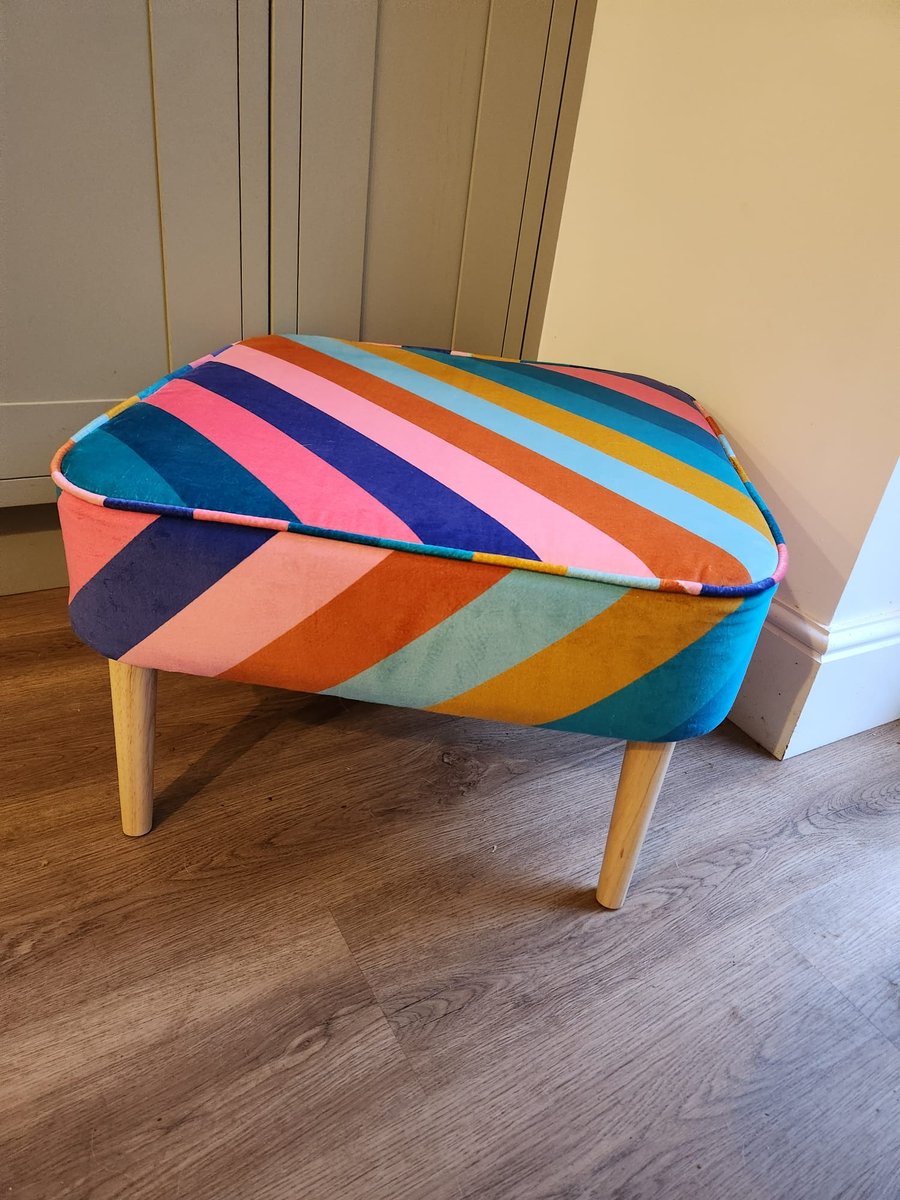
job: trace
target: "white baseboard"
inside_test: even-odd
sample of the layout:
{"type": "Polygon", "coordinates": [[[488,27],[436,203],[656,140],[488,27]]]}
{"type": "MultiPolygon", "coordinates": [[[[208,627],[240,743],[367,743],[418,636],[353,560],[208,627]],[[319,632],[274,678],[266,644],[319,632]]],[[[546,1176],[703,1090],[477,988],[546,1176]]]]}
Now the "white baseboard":
{"type": "Polygon", "coordinates": [[[729,718],[778,758],[791,757],[900,717],[900,613],[880,614],[860,620],[837,622],[828,628],[775,598],[746,677],[729,718]]]}

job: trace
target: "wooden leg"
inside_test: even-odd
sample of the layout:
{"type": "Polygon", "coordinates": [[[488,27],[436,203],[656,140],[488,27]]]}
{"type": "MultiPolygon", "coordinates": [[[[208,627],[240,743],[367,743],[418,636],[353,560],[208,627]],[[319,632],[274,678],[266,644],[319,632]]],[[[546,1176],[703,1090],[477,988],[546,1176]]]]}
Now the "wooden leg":
{"type": "Polygon", "coordinates": [[[674,747],[675,743],[628,742],[626,746],[597,889],[597,901],[607,909],[619,909],[623,904],[641,847],[674,747]]]}
{"type": "Polygon", "coordinates": [[[157,671],[110,660],[109,666],[118,771],[120,804],[123,832],[129,836],[141,836],[150,831],[153,815],[153,774],[157,671]]]}

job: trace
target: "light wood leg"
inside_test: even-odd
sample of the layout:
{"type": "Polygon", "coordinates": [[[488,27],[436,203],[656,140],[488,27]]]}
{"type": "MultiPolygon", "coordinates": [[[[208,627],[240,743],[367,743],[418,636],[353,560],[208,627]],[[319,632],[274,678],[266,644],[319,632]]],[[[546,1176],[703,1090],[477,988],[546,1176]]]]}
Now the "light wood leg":
{"type": "Polygon", "coordinates": [[[675,743],[628,742],[626,746],[597,889],[597,901],[607,909],[619,909],[623,904],[641,847],[674,747],[675,743]]]}
{"type": "Polygon", "coordinates": [[[141,836],[150,831],[153,817],[153,775],[157,674],[155,670],[109,660],[109,665],[122,823],[123,832],[129,836],[141,836]]]}

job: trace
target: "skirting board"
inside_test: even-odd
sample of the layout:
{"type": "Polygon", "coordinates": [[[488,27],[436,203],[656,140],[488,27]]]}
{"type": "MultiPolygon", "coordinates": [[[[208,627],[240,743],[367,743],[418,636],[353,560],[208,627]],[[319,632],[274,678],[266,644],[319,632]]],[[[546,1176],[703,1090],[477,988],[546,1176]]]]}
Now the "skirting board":
{"type": "Polygon", "coordinates": [[[0,595],[5,595],[61,587],[67,585],[67,574],[61,534],[55,504],[41,504],[32,506],[0,507],[0,595]]]}
{"type": "Polygon", "coordinates": [[[728,718],[777,758],[791,757],[900,717],[900,613],[825,627],[775,598],[741,691],[728,718]]]}

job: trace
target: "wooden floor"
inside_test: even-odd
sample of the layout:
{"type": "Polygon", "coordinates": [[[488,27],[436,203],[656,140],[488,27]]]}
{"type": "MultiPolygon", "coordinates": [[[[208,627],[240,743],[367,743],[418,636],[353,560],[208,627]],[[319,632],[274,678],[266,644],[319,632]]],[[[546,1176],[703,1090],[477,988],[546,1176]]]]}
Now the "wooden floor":
{"type": "Polygon", "coordinates": [[[779,765],[732,727],[677,749],[626,907],[616,914],[598,909],[592,895],[622,747],[612,743],[175,676],[160,679],[157,827],[146,839],[119,835],[106,666],[68,632],[62,595],[54,591],[0,601],[0,685],[3,747],[0,781],[0,1197],[185,1200],[403,1200],[646,1200],[898,1200],[900,1183],[900,731],[889,726],[779,765]]]}

